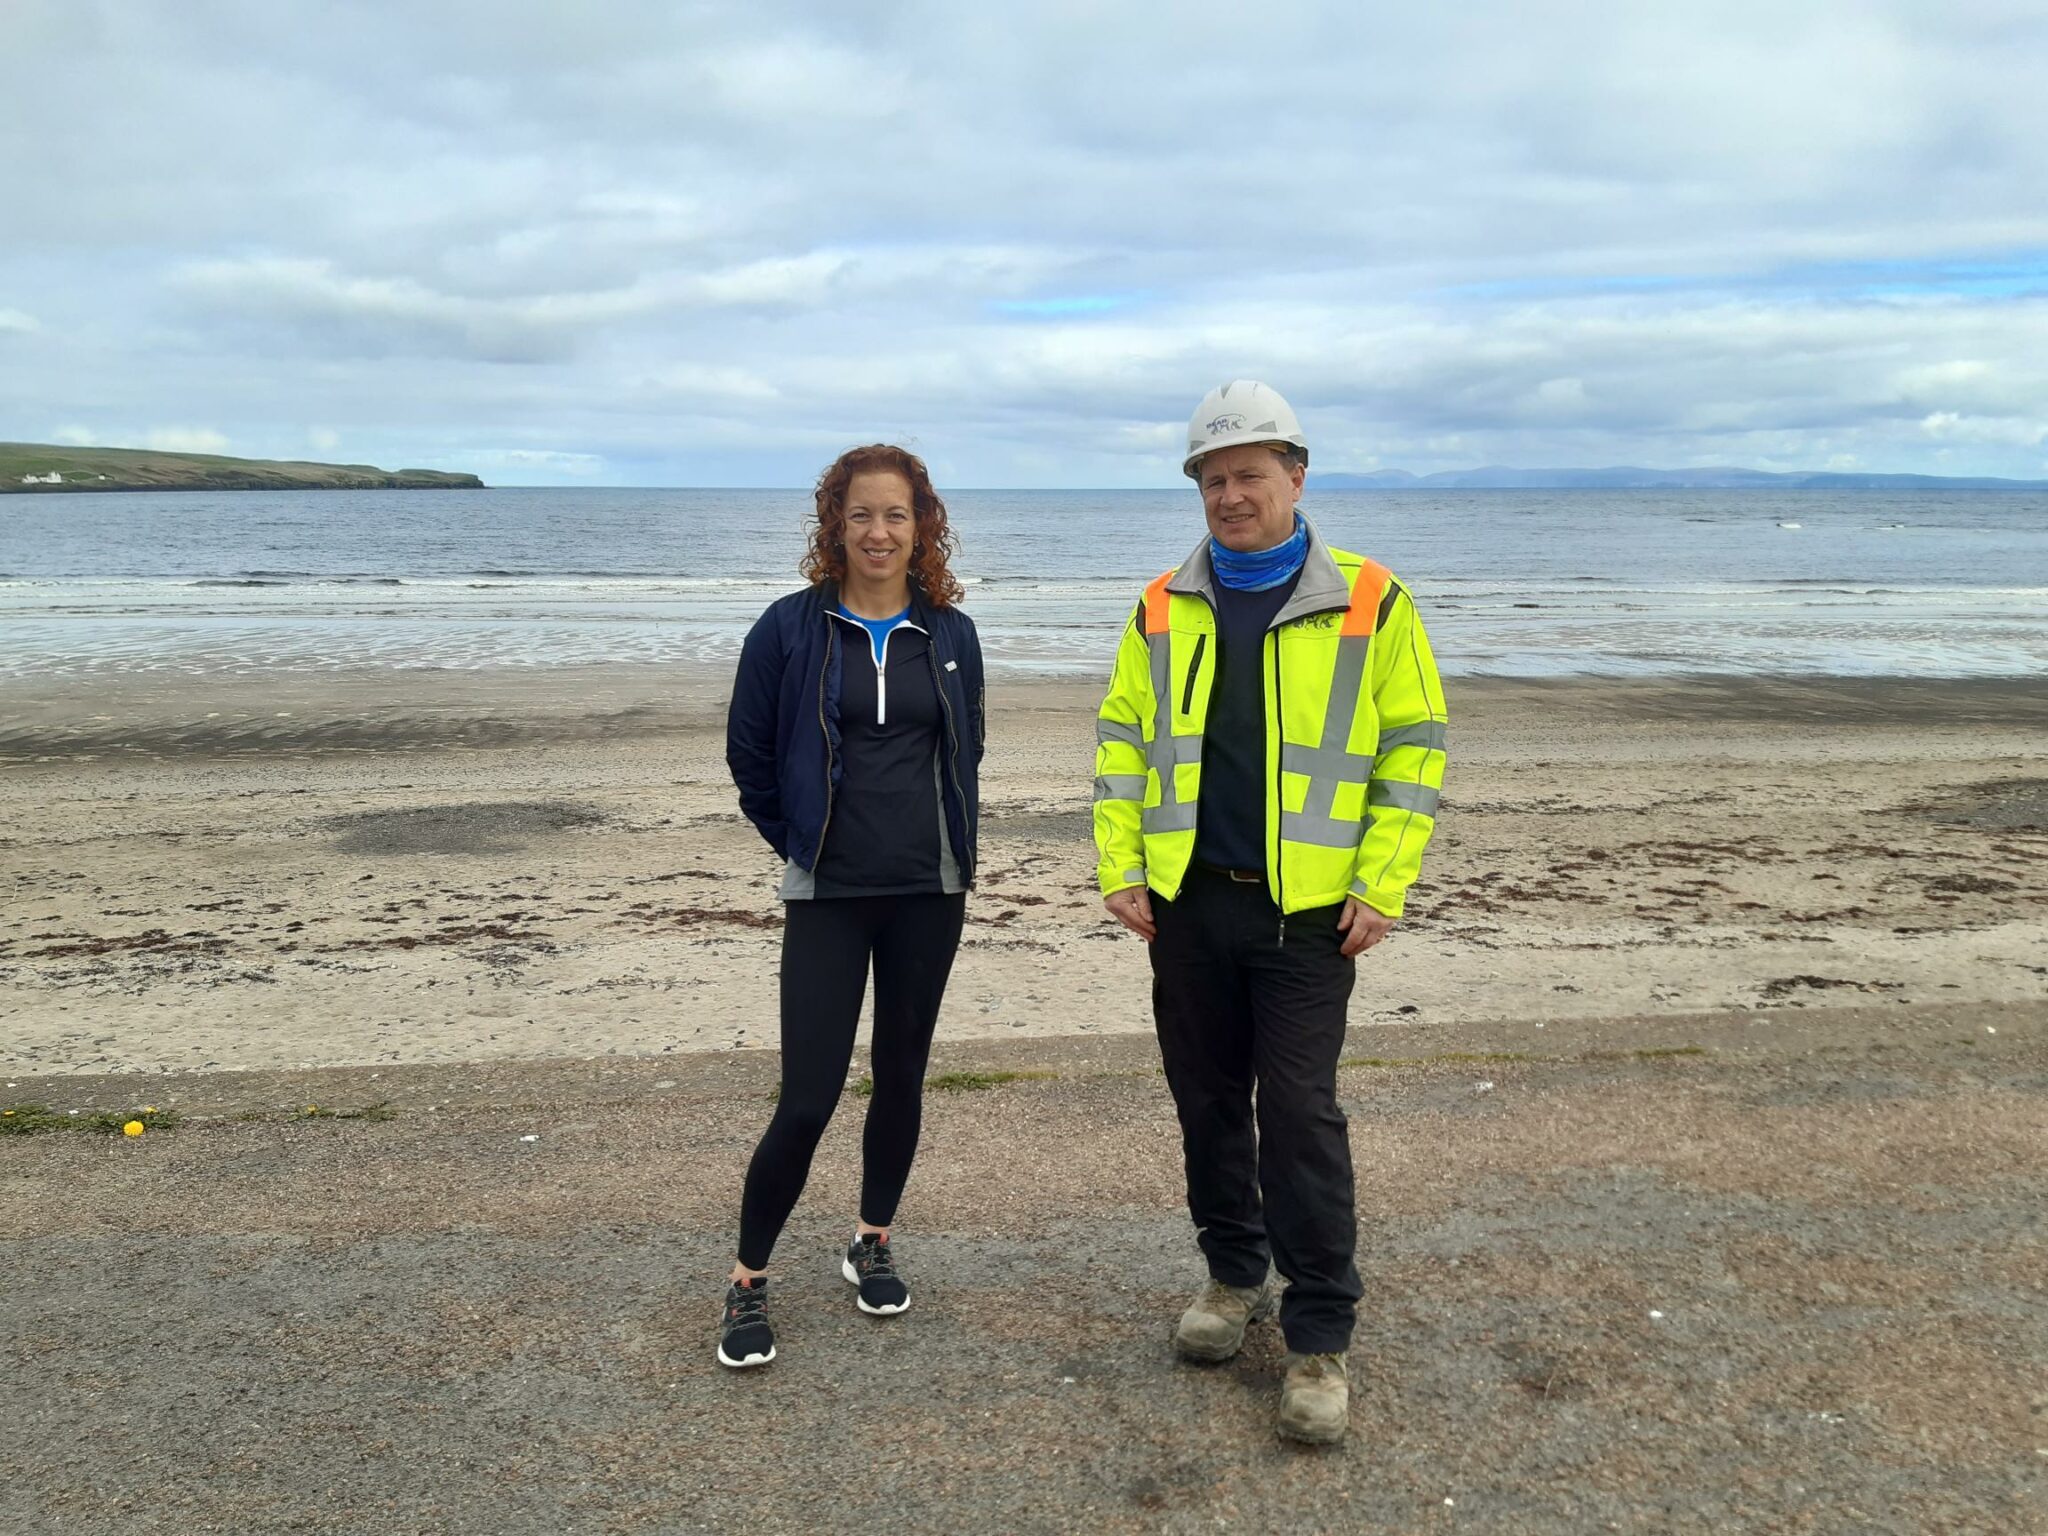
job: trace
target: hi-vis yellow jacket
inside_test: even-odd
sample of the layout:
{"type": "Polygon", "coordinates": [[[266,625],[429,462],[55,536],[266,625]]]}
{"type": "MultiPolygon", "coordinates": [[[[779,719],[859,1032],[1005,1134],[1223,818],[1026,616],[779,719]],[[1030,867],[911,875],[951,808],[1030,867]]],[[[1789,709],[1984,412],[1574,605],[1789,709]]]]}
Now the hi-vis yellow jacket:
{"type": "MultiPolygon", "coordinates": [[[[1383,566],[1326,545],[1311,523],[1306,560],[1296,587],[1264,638],[1267,874],[1270,892],[1284,914],[1337,903],[1349,893],[1389,917],[1399,917],[1434,825],[1445,765],[1446,707],[1433,656],[1410,595],[1383,566]]],[[[1183,565],[1150,583],[1121,639],[1109,690],[1099,711],[1093,817],[1103,895],[1142,884],[1169,900],[1177,895],[1193,855],[1201,789],[1203,734],[1215,672],[1215,586],[1206,538],[1183,565]]]]}

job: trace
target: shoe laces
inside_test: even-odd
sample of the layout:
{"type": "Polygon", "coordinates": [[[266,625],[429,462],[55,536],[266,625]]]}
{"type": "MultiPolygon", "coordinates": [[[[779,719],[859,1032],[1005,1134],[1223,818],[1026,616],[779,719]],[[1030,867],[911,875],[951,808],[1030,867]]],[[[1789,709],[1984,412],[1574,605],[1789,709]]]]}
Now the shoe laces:
{"type": "Polygon", "coordinates": [[[862,1238],[858,1242],[859,1253],[854,1262],[866,1277],[894,1277],[895,1273],[887,1242],[862,1238]]]}
{"type": "Polygon", "coordinates": [[[748,1287],[734,1283],[728,1294],[727,1317],[728,1324],[736,1326],[749,1322],[765,1320],[765,1285],[748,1287]]]}

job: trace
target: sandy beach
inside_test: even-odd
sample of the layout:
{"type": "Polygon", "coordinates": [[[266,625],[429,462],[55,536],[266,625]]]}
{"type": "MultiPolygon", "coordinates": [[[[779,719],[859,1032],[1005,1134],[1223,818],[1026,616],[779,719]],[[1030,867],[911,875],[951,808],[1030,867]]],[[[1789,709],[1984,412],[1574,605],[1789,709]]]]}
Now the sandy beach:
{"type": "MultiPolygon", "coordinates": [[[[662,666],[8,682],[0,691],[0,1058],[28,1075],[196,1071],[772,1049],[779,921],[770,853],[738,816],[721,757],[725,675],[662,666]]],[[[1405,922],[1362,968],[1353,1022],[1479,1023],[1532,1032],[1559,1020],[1879,1005],[2042,1004],[2048,993],[2048,698],[2033,682],[1452,681],[1452,763],[1442,828],[1405,922]]],[[[1094,891],[1088,814],[1094,692],[1090,685],[994,679],[981,878],[939,1033],[943,1041],[1148,1033],[1148,973],[1136,943],[1106,919],[1094,891]]]]}

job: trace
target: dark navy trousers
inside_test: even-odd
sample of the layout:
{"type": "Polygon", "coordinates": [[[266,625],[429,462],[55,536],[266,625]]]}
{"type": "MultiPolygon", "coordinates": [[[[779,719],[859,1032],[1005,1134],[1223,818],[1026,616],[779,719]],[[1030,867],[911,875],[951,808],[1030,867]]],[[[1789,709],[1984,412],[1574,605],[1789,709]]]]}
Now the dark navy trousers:
{"type": "Polygon", "coordinates": [[[1340,905],[1293,913],[1283,922],[1264,885],[1193,866],[1176,900],[1152,899],[1158,934],[1150,947],[1156,1031],[1183,1135],[1189,1209],[1212,1277],[1232,1286],[1257,1286],[1271,1265],[1288,1281],[1279,1316],[1289,1350],[1301,1353],[1339,1353],[1348,1347],[1362,1288],[1355,1264],[1355,1192],[1346,1118],[1336,1099],[1336,1071],[1343,1044],[1356,961],[1341,954],[1340,905]]]}

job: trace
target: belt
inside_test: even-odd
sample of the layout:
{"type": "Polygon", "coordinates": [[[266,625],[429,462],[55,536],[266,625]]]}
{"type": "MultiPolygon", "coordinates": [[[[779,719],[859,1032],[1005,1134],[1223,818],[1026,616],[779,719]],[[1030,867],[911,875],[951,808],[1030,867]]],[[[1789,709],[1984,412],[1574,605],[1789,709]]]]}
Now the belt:
{"type": "Polygon", "coordinates": [[[1228,879],[1236,883],[1264,885],[1267,880],[1264,870],[1229,868],[1196,861],[1195,867],[1207,873],[1228,879]]]}

